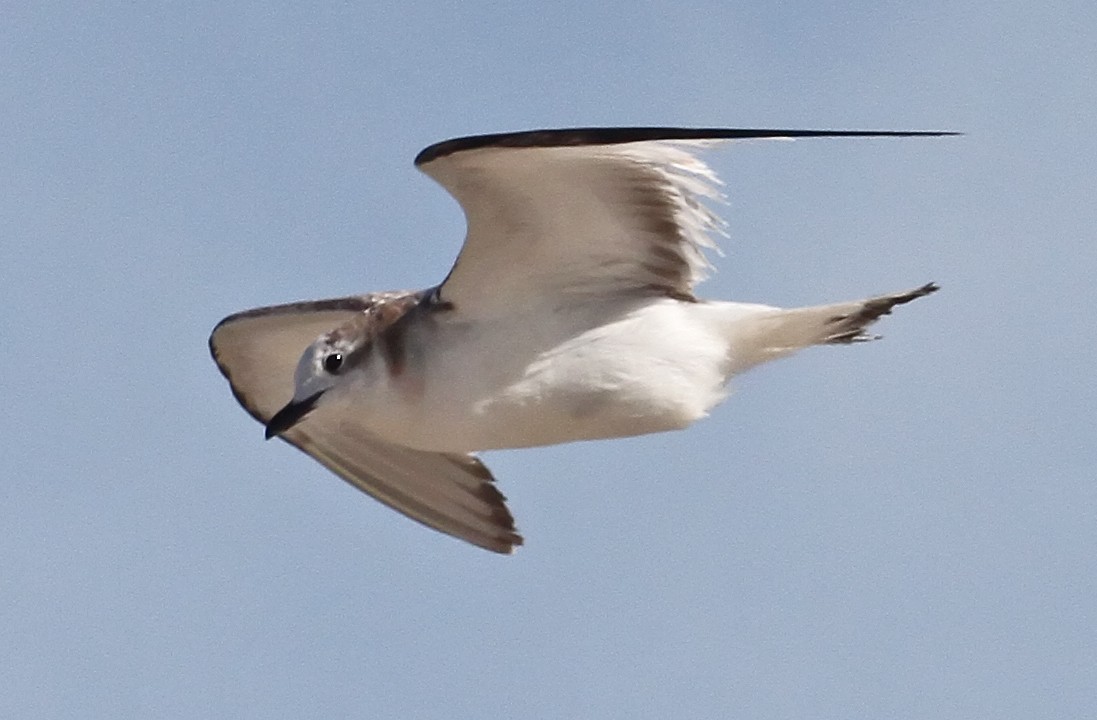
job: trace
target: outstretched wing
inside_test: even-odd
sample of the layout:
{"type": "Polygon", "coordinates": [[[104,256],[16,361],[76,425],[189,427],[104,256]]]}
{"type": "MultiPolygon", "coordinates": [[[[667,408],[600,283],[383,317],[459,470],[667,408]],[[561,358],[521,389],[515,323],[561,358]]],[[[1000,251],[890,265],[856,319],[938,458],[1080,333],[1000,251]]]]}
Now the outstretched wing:
{"type": "MultiPolygon", "coordinates": [[[[409,517],[435,529],[496,552],[509,553],[523,541],[488,469],[476,457],[425,452],[387,443],[361,430],[357,424],[339,415],[336,408],[321,408],[281,436],[354,486],[409,517]]],[[[314,339],[396,294],[377,294],[261,308],[230,316],[217,325],[210,338],[210,351],[240,404],[263,425],[293,397],[294,370],[302,352],[314,339]]]]}
{"type": "Polygon", "coordinates": [[[713,232],[721,229],[721,222],[704,204],[719,197],[717,177],[695,154],[702,147],[720,140],[762,138],[941,135],[921,132],[646,128],[597,129],[593,128],[478,136],[445,141],[424,149],[415,160],[418,167],[445,187],[460,203],[468,224],[467,238],[453,269],[439,289],[437,298],[469,313],[490,314],[529,304],[587,302],[601,294],[638,292],[693,299],[693,289],[709,267],[703,250],[714,247],[713,232]]]}
{"type": "Polygon", "coordinates": [[[407,516],[429,527],[494,552],[510,553],[524,541],[517,532],[504,495],[497,489],[490,471],[475,456],[426,452],[388,443],[363,430],[360,424],[340,413],[340,407],[320,407],[284,434],[285,439],[311,456],[347,482],[407,516]]]}
{"type": "Polygon", "coordinates": [[[222,373],[228,380],[236,398],[255,419],[265,424],[277,411],[292,399],[294,388],[294,371],[303,352],[313,341],[373,306],[376,296],[366,295],[258,308],[234,314],[222,320],[214,329],[209,339],[210,352],[222,373]]]}

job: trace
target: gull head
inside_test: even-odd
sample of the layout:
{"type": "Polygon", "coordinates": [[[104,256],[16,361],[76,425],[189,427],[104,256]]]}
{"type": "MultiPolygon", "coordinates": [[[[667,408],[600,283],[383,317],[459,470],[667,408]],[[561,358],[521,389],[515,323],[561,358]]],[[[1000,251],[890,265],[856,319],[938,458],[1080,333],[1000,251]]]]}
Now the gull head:
{"type": "Polygon", "coordinates": [[[292,400],[267,422],[265,434],[267,439],[280,435],[294,426],[318,407],[333,388],[346,382],[348,372],[360,363],[369,346],[366,335],[357,323],[350,323],[321,336],[305,349],[296,368],[294,378],[295,388],[292,400]]]}

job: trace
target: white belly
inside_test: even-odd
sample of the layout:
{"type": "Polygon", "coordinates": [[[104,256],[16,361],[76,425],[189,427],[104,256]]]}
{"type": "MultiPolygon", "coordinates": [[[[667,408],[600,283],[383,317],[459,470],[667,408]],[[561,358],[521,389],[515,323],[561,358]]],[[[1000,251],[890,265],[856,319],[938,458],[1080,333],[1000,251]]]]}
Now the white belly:
{"type": "Polygon", "coordinates": [[[510,318],[496,323],[441,327],[410,352],[407,369],[398,377],[371,383],[367,424],[373,432],[393,442],[425,450],[457,452],[554,444],[581,440],[627,436],[682,428],[698,419],[723,398],[729,365],[725,315],[718,314],[719,306],[658,299],[592,328],[588,316],[535,314],[537,325],[510,318]]]}

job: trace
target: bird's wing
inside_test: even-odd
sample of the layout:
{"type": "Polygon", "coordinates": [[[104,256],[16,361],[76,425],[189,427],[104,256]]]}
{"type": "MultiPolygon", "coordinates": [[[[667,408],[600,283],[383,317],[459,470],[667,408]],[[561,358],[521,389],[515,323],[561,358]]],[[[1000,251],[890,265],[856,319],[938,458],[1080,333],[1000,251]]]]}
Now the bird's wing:
{"type": "Polygon", "coordinates": [[[453,269],[438,290],[436,299],[474,313],[505,312],[523,304],[589,302],[593,297],[616,292],[640,292],[690,299],[709,266],[703,250],[716,247],[711,236],[722,224],[703,202],[719,198],[717,177],[694,153],[707,144],[728,139],[942,134],[883,131],[837,131],[645,128],[590,129],[535,131],[461,138],[432,145],[418,155],[415,163],[459,201],[468,224],[466,240],[453,269]]]}
{"type": "Polygon", "coordinates": [[[517,532],[504,495],[497,489],[490,471],[474,456],[419,451],[383,441],[369,433],[337,404],[319,408],[283,435],[287,441],[304,451],[346,481],[392,508],[429,527],[494,552],[510,553],[524,541],[517,532]]]}
{"type": "MultiPolygon", "coordinates": [[[[435,529],[496,552],[510,552],[523,541],[488,469],[476,457],[424,452],[393,445],[366,433],[334,407],[321,407],[281,436],[354,486],[409,517],[435,529]]],[[[358,313],[369,311],[379,300],[392,299],[396,294],[379,294],[261,308],[233,315],[218,324],[210,338],[210,351],[240,404],[263,425],[293,397],[295,368],[303,350],[319,336],[339,326],[358,313]]]]}
{"type": "Polygon", "coordinates": [[[228,381],[237,400],[256,419],[264,424],[293,397],[295,369],[302,354],[309,345],[322,335],[338,327],[360,313],[367,312],[376,302],[375,296],[367,295],[264,307],[234,314],[221,321],[214,329],[209,340],[210,351],[219,368],[228,381]]]}

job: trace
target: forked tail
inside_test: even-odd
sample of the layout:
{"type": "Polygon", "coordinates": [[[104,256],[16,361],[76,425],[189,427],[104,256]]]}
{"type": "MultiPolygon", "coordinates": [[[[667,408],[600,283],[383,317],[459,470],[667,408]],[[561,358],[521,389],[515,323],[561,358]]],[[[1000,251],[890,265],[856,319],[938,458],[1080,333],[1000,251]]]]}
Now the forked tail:
{"type": "Polygon", "coordinates": [[[867,333],[866,328],[897,306],[936,292],[940,288],[934,282],[914,289],[855,301],[809,307],[788,309],[758,307],[758,312],[744,315],[734,324],[733,373],[741,372],[755,365],[785,356],[811,345],[824,344],[850,344],[878,339],[879,336],[867,333]]]}
{"type": "Polygon", "coordinates": [[[920,287],[909,291],[880,296],[854,302],[804,309],[808,311],[824,311],[830,308],[834,314],[826,320],[826,335],[815,343],[838,344],[847,344],[878,339],[881,336],[866,334],[865,329],[881,317],[890,313],[895,306],[908,303],[937,291],[940,287],[934,283],[928,283],[920,287]]]}

